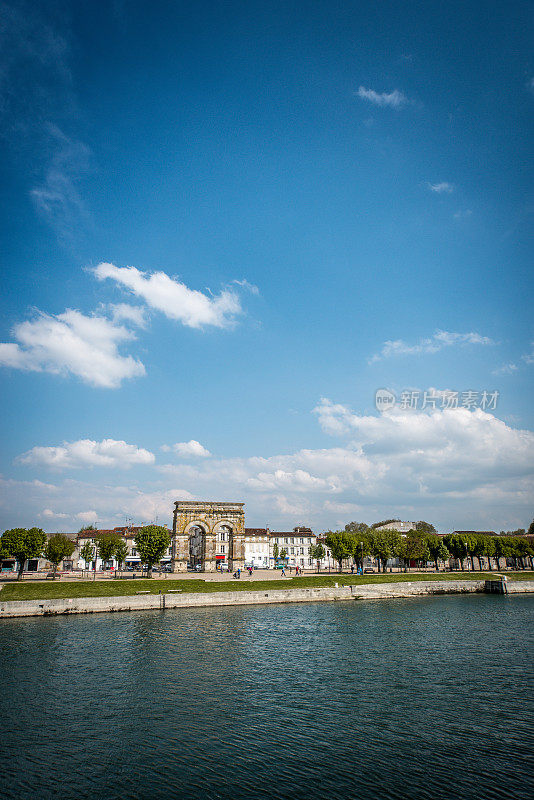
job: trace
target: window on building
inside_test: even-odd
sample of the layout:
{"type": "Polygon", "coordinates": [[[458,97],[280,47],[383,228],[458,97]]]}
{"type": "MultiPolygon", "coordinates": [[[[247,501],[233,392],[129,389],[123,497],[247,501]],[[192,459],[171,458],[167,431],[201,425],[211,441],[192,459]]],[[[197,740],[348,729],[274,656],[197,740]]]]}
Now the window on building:
{"type": "Polygon", "coordinates": [[[220,552],[224,554],[225,552],[225,546],[226,545],[222,544],[220,546],[220,552]]]}
{"type": "Polygon", "coordinates": [[[313,559],[309,558],[308,560],[308,564],[309,566],[313,566],[313,559]]]}
{"type": "Polygon", "coordinates": [[[284,539],[284,543],[287,544],[288,544],[288,539],[286,536],[284,539]]]}
{"type": "Polygon", "coordinates": [[[305,554],[304,553],[304,548],[302,547],[301,546],[300,551],[301,555],[305,554]]]}
{"type": "Polygon", "coordinates": [[[225,531],[221,530],[220,533],[220,537],[221,541],[225,541],[225,531]]]}
{"type": "Polygon", "coordinates": [[[291,547],[290,550],[291,555],[294,555],[294,547],[291,547]]]}
{"type": "Polygon", "coordinates": [[[137,552],[135,548],[132,548],[131,553],[132,556],[137,556],[137,552]]]}

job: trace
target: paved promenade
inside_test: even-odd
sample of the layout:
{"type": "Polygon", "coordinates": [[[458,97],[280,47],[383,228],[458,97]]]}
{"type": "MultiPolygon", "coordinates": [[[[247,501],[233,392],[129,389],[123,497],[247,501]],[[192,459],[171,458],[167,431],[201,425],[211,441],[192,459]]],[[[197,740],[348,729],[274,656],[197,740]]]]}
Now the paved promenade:
{"type": "MultiPolygon", "coordinates": [[[[225,582],[234,580],[249,581],[279,580],[284,578],[281,574],[281,570],[265,569],[252,570],[252,576],[245,570],[241,571],[241,579],[234,579],[232,573],[226,572],[199,572],[191,571],[175,573],[159,572],[152,572],[152,578],[160,580],[189,580],[197,578],[207,581],[221,581],[225,582]]],[[[56,581],[69,582],[93,580],[93,572],[72,571],[61,573],[61,577],[55,579],[56,581]]],[[[342,573],[333,568],[319,571],[311,569],[304,570],[298,573],[302,576],[334,576],[342,574],[347,576],[352,574],[350,570],[346,570],[342,573]]],[[[430,568],[426,570],[410,570],[406,572],[398,568],[393,568],[393,574],[406,575],[436,575],[436,571],[430,568]]],[[[40,573],[24,573],[24,582],[52,580],[47,578],[47,572],[40,573]]],[[[107,581],[115,579],[115,572],[97,572],[96,581],[107,581]]],[[[119,575],[119,579],[147,577],[140,572],[122,571],[119,575]]],[[[0,582],[10,582],[17,579],[17,573],[3,573],[0,582]]],[[[391,574],[389,569],[387,573],[364,573],[366,578],[384,574],[391,574]]],[[[291,572],[287,568],[285,578],[295,577],[295,568],[291,572]]],[[[496,572],[485,571],[478,574],[490,577],[496,572]]],[[[466,569],[466,578],[470,573],[466,569]]],[[[443,571],[439,574],[449,574],[443,571]]]]}

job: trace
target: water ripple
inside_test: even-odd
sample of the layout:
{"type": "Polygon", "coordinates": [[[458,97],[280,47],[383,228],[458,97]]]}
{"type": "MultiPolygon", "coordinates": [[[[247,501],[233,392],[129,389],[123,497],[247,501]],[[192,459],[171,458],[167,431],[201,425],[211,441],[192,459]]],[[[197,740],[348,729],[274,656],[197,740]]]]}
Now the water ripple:
{"type": "Polygon", "coordinates": [[[382,603],[310,604],[282,606],[190,609],[81,617],[3,621],[0,654],[2,668],[1,794],[5,798],[140,800],[166,798],[240,800],[302,798],[422,800],[532,798],[533,638],[534,597],[473,597],[395,599],[382,603]]]}

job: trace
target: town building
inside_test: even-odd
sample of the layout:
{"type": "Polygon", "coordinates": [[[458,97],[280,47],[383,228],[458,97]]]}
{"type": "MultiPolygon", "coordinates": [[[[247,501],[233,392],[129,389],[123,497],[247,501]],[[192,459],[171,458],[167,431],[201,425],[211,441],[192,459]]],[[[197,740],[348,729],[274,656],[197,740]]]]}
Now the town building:
{"type": "MultiPolygon", "coordinates": [[[[93,547],[94,558],[89,565],[90,570],[104,570],[117,569],[116,558],[104,563],[96,553],[97,538],[102,535],[111,534],[116,535],[124,539],[128,547],[128,551],[123,565],[127,568],[142,568],[142,563],[135,544],[135,537],[143,526],[120,526],[112,529],[93,530],[89,529],[79,532],[76,536],[76,549],[71,558],[75,569],[87,569],[86,564],[80,554],[83,547],[88,541],[93,547]]],[[[172,544],[162,559],[161,563],[170,563],[172,552],[172,544]]],[[[171,532],[167,529],[170,537],[171,532]]]]}
{"type": "Polygon", "coordinates": [[[245,528],[245,536],[244,540],[245,548],[245,555],[244,557],[245,567],[250,567],[262,569],[267,569],[270,565],[270,532],[268,528],[245,528]]]}
{"type": "Polygon", "coordinates": [[[373,530],[377,531],[388,530],[397,530],[400,534],[405,534],[412,530],[416,530],[416,522],[412,521],[391,520],[387,522],[380,525],[373,526],[373,530]]]}
{"type": "Polygon", "coordinates": [[[309,527],[301,526],[297,526],[291,531],[274,531],[270,532],[270,547],[269,560],[272,567],[276,566],[277,561],[282,562],[282,552],[286,553],[285,562],[288,566],[298,566],[304,569],[314,566],[314,562],[310,555],[310,547],[314,546],[317,541],[317,537],[309,527]],[[275,546],[278,553],[278,558],[275,557],[275,546]]]}

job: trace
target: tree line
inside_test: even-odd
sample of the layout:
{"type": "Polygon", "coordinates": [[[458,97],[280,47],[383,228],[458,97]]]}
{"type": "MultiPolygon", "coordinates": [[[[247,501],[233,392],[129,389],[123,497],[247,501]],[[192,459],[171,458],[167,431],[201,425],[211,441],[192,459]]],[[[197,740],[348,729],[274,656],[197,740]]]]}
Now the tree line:
{"type": "MultiPolygon", "coordinates": [[[[26,560],[44,557],[53,565],[55,574],[60,562],[72,555],[76,548],[75,543],[63,534],[57,533],[48,538],[42,529],[35,527],[29,529],[17,528],[6,530],[0,538],[0,559],[13,558],[18,562],[18,580],[22,577],[26,560]]],[[[105,563],[115,558],[119,571],[121,570],[128,552],[128,546],[122,537],[112,532],[99,533],[92,527],[88,529],[82,529],[81,533],[93,534],[94,543],[88,540],[80,550],[80,556],[87,568],[98,557],[105,563]]],[[[134,541],[142,563],[147,565],[147,570],[150,577],[153,565],[162,559],[170,543],[170,534],[164,526],[148,525],[140,529],[136,534],[134,541]]]]}
{"type": "MultiPolygon", "coordinates": [[[[439,561],[446,562],[451,556],[460,562],[460,568],[464,571],[464,562],[471,560],[471,568],[475,570],[475,558],[478,562],[478,570],[482,569],[482,557],[487,558],[489,570],[492,570],[492,558],[499,569],[499,558],[511,558],[515,568],[534,568],[534,542],[524,536],[515,533],[496,536],[481,534],[449,534],[443,537],[437,535],[433,526],[423,521],[417,523],[416,527],[403,536],[395,529],[376,530],[378,526],[393,522],[389,520],[370,526],[364,523],[350,522],[343,530],[327,532],[325,541],[341,572],[343,560],[351,559],[355,566],[363,568],[364,557],[374,557],[378,563],[378,571],[385,572],[388,559],[398,558],[405,571],[412,561],[418,566],[425,566],[431,560],[439,572],[439,561]]],[[[322,554],[310,553],[319,562],[324,556],[324,549],[322,554]]]]}

